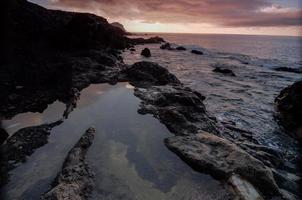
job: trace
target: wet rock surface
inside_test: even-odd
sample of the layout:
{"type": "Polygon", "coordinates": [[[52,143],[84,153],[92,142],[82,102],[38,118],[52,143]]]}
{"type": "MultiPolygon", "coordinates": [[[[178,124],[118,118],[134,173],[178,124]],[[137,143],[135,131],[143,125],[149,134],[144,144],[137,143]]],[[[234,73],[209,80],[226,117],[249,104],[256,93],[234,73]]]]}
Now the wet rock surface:
{"type": "Polygon", "coordinates": [[[289,130],[290,134],[301,142],[302,140],[302,81],[298,81],[293,84],[282,90],[278,96],[276,97],[275,102],[276,108],[278,112],[277,117],[282,125],[289,130]]]}
{"type": "Polygon", "coordinates": [[[0,186],[6,183],[8,176],[8,172],[14,168],[19,164],[26,161],[26,157],[34,153],[35,150],[44,145],[48,142],[48,137],[50,134],[52,128],[62,123],[62,121],[60,120],[50,124],[46,124],[39,126],[30,127],[24,128],[18,131],[11,136],[6,141],[1,147],[1,158],[0,162],[1,172],[1,177],[0,186]]]}
{"type": "Polygon", "coordinates": [[[246,179],[254,185],[265,195],[269,198],[279,194],[278,187],[275,182],[272,171],[268,168],[260,161],[251,156],[236,145],[227,140],[206,132],[201,132],[193,136],[178,136],[169,138],[164,141],[167,147],[180,156],[185,161],[195,169],[199,171],[209,173],[213,176],[219,179],[225,179],[231,177],[232,173],[238,174],[246,179]]]}
{"type": "Polygon", "coordinates": [[[231,70],[226,68],[218,67],[214,67],[216,68],[212,71],[215,72],[220,73],[231,76],[236,76],[234,72],[231,70]]]}
{"type": "Polygon", "coordinates": [[[74,147],[71,149],[66,158],[63,165],[62,170],[58,175],[55,181],[51,190],[41,196],[41,199],[48,200],[55,200],[74,199],[72,200],[88,199],[89,195],[93,188],[93,174],[85,161],[85,157],[89,148],[93,141],[95,133],[95,128],[89,128],[83,135],[74,147]]]}

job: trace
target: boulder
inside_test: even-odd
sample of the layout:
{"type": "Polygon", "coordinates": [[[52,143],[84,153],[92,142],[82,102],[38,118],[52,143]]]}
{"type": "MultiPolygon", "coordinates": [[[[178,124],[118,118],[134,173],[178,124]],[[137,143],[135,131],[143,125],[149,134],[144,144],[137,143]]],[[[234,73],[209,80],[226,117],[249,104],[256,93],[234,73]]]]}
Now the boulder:
{"type": "Polygon", "coordinates": [[[150,49],[146,48],[144,48],[141,53],[141,55],[147,57],[151,57],[151,54],[150,49]]]}
{"type": "Polygon", "coordinates": [[[56,179],[52,189],[40,197],[43,200],[62,200],[69,199],[75,200],[88,199],[89,194],[91,193],[94,185],[92,178],[93,178],[93,174],[90,170],[85,160],[86,155],[88,150],[91,145],[94,138],[95,133],[95,129],[89,128],[76,144],[70,151],[67,156],[65,160],[61,171],[58,175],[56,179]]]}
{"type": "Polygon", "coordinates": [[[196,50],[191,50],[191,53],[199,55],[203,55],[204,53],[202,51],[196,50]]]}
{"type": "Polygon", "coordinates": [[[179,46],[175,48],[177,49],[175,50],[184,51],[186,50],[186,48],[182,46],[179,46]]]}
{"type": "Polygon", "coordinates": [[[300,141],[302,141],[302,81],[298,81],[293,84],[289,86],[282,90],[278,96],[276,97],[275,102],[276,108],[278,112],[277,117],[282,125],[289,130],[289,133],[300,141]]]}
{"type": "Polygon", "coordinates": [[[226,68],[218,67],[214,67],[216,68],[212,71],[215,72],[220,73],[231,76],[236,76],[232,70],[226,68]]]}
{"type": "Polygon", "coordinates": [[[170,44],[171,43],[166,43],[162,45],[161,44],[160,49],[167,50],[173,50],[173,49],[170,44]]]}
{"type": "Polygon", "coordinates": [[[176,84],[180,84],[180,81],[172,74],[166,69],[155,63],[151,62],[138,62],[127,68],[122,72],[126,74],[127,78],[131,83],[132,84],[136,86],[144,86],[157,85],[176,84]]]}
{"type": "Polygon", "coordinates": [[[214,178],[226,180],[230,178],[233,174],[237,174],[244,178],[257,188],[263,194],[268,197],[276,196],[279,195],[279,190],[273,177],[273,172],[261,162],[230,141],[204,131],[197,133],[199,134],[188,136],[177,136],[165,139],[165,143],[168,148],[177,154],[194,169],[204,173],[210,173],[214,178]]]}

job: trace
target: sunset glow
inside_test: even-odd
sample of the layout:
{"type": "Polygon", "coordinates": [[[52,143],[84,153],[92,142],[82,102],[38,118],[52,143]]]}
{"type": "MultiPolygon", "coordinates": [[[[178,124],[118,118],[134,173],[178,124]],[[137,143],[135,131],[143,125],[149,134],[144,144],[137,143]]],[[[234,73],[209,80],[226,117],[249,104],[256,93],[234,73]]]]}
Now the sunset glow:
{"type": "Polygon", "coordinates": [[[301,24],[302,26],[302,17],[301,4],[299,0],[291,0],[287,1],[279,0],[257,0],[245,1],[233,0],[229,1],[225,0],[174,0],[163,1],[157,0],[148,1],[146,0],[131,0],[127,1],[115,0],[89,0],[85,1],[75,0],[34,0],[32,1],[49,8],[73,11],[93,13],[106,18],[111,22],[117,21],[123,24],[128,31],[133,32],[162,32],[185,33],[214,33],[237,34],[286,35],[302,35],[301,24]]]}

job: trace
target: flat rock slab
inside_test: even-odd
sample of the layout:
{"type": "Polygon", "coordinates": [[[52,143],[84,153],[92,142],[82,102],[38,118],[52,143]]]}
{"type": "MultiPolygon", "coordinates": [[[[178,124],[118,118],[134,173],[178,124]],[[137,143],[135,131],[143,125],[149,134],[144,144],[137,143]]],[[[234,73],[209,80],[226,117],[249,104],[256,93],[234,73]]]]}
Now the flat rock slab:
{"type": "Polygon", "coordinates": [[[247,153],[236,145],[227,140],[203,131],[195,135],[187,136],[179,136],[168,138],[165,141],[166,146],[171,150],[177,154],[193,168],[198,171],[211,174],[214,178],[226,180],[235,173],[241,176],[252,184],[266,196],[271,197],[279,194],[279,190],[273,177],[272,171],[261,162],[247,153]]]}
{"type": "Polygon", "coordinates": [[[53,188],[41,197],[42,200],[78,200],[87,199],[93,187],[93,175],[85,161],[85,157],[89,148],[91,145],[94,138],[95,133],[95,129],[89,128],[72,149],[71,149],[66,158],[63,165],[62,170],[57,177],[53,188]]]}

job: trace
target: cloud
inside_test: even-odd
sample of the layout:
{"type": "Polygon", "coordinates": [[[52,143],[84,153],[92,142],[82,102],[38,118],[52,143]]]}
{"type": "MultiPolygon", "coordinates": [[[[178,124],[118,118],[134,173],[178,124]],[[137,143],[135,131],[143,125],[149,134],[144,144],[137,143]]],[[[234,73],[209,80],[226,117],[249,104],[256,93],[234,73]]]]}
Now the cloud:
{"type": "Polygon", "coordinates": [[[49,0],[48,3],[50,7],[68,10],[73,10],[85,12],[92,12],[101,15],[110,19],[137,20],[147,23],[206,23],[219,26],[232,27],[271,27],[294,26],[302,26],[302,12],[301,8],[288,8],[273,4],[268,0],[250,0],[246,1],[240,0],[159,0],[76,0],[49,0]]]}

